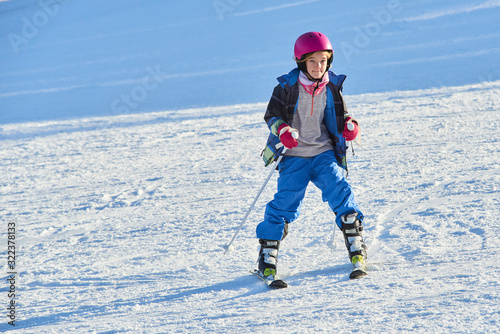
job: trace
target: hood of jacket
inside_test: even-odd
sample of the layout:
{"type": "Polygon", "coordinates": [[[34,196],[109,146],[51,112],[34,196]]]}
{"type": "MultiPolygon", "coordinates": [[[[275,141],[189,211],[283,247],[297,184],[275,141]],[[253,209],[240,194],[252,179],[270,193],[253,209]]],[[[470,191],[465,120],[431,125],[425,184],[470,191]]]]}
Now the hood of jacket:
{"type": "MultiPolygon", "coordinates": [[[[300,72],[298,67],[292,70],[287,74],[281,76],[277,78],[279,83],[283,89],[287,90],[294,85],[297,84],[300,72]]],[[[329,81],[336,86],[342,91],[342,85],[346,78],[346,76],[342,74],[337,76],[333,71],[328,71],[329,81]]]]}

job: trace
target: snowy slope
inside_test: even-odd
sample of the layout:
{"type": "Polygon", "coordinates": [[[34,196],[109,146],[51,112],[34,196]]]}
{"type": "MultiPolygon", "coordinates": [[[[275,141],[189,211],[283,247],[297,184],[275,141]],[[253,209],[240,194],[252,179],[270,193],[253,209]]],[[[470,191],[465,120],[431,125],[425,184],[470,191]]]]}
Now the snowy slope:
{"type": "Polygon", "coordinates": [[[335,49],[334,71],[348,75],[344,93],[354,94],[462,85],[499,80],[500,26],[500,0],[452,0],[411,2],[398,0],[365,0],[353,2],[321,0],[294,0],[286,3],[266,0],[161,1],[149,0],[101,1],[10,0],[0,4],[0,123],[109,115],[261,102],[268,100],[277,76],[290,70],[294,40],[303,32],[312,30],[325,32],[331,38],[335,49]]]}
{"type": "Polygon", "coordinates": [[[28,333],[490,333],[500,332],[499,244],[500,180],[499,168],[500,88],[498,58],[500,37],[500,0],[402,2],[397,0],[344,2],[321,0],[296,0],[291,2],[237,1],[95,1],[0,0],[0,223],[0,241],[6,253],[7,222],[15,222],[18,235],[17,327],[7,325],[7,260],[0,261],[0,330],[28,333]],[[228,243],[268,172],[259,156],[268,132],[262,117],[276,77],[292,67],[291,50],[295,37],[307,30],[320,30],[331,36],[335,46],[334,71],[348,75],[344,91],[347,104],[362,126],[361,143],[349,157],[351,182],[366,219],[366,240],[369,246],[370,276],[349,282],[347,255],[340,233],[334,229],[333,216],[312,184],[306,195],[301,216],[293,225],[280,250],[280,273],[291,286],[283,291],[270,291],[247,272],[256,265],[257,243],[253,232],[276,188],[274,175],[236,240],[234,251],[224,256],[222,246],[228,243]]]}
{"type": "Polygon", "coordinates": [[[366,217],[371,272],[368,278],[349,282],[347,255],[339,232],[335,235],[333,252],[328,246],[334,233],[333,218],[314,186],[309,187],[302,215],[283,244],[279,269],[291,286],[283,291],[270,291],[247,272],[254,266],[258,250],[253,231],[276,187],[273,178],[235,243],[235,250],[224,257],[222,246],[227,243],[267,173],[258,156],[267,132],[262,117],[263,104],[45,122],[5,125],[0,153],[3,174],[0,201],[2,221],[17,221],[19,232],[21,279],[18,329],[23,333],[71,332],[134,333],[397,333],[401,332],[474,333],[496,333],[500,321],[499,266],[499,129],[500,81],[486,84],[415,91],[357,95],[345,97],[362,124],[362,144],[350,158],[351,180],[366,217]],[[244,143],[236,141],[238,132],[248,135],[244,143]]]}

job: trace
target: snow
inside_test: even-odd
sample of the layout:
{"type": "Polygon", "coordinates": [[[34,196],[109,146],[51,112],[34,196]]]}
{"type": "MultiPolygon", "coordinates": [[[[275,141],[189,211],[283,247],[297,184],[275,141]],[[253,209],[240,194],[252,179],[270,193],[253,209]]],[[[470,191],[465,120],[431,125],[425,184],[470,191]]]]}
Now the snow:
{"type": "Polygon", "coordinates": [[[500,168],[499,130],[500,126],[499,1],[423,1],[408,3],[395,0],[340,4],[317,0],[283,3],[263,1],[212,1],[158,2],[154,1],[100,2],[11,0],[0,2],[0,160],[2,175],[0,182],[0,238],[6,253],[7,222],[17,223],[18,268],[16,326],[7,325],[7,260],[1,260],[0,302],[2,310],[0,329],[24,333],[402,333],[497,333],[500,322],[499,256],[500,168]],[[314,186],[308,188],[301,216],[293,225],[280,250],[279,271],[290,287],[272,292],[247,272],[254,267],[258,249],[254,233],[267,202],[274,194],[277,174],[272,177],[235,241],[232,252],[223,252],[267,174],[260,156],[268,131],[262,117],[277,76],[292,68],[291,47],[295,38],[306,30],[319,30],[331,35],[336,47],[334,71],[348,75],[344,90],[347,106],[361,124],[360,144],[349,157],[349,179],[364,213],[370,272],[366,279],[348,280],[349,264],[341,233],[334,228],[334,218],[314,186]],[[8,34],[16,34],[26,41],[14,49],[8,34]],[[33,31],[22,27],[26,22],[38,23],[33,31]]]}

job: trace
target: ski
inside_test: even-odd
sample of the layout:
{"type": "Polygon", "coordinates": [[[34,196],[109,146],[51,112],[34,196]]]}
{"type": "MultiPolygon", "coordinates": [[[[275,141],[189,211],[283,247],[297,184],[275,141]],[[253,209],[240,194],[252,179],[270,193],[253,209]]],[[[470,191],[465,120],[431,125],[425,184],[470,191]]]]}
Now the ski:
{"type": "Polygon", "coordinates": [[[250,273],[257,277],[265,283],[269,288],[274,289],[278,289],[287,288],[288,284],[284,281],[280,279],[269,279],[263,276],[262,275],[257,269],[255,269],[250,271],[250,273]]]}
{"type": "Polygon", "coordinates": [[[357,279],[368,275],[366,271],[367,270],[358,269],[352,270],[349,276],[350,279],[357,279]]]}

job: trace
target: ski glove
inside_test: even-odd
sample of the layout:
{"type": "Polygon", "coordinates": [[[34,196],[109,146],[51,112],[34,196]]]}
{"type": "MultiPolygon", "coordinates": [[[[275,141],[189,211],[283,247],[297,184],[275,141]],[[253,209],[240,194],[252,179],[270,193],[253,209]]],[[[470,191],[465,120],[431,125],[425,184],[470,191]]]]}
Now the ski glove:
{"type": "Polygon", "coordinates": [[[283,123],[278,129],[279,138],[281,142],[287,149],[291,149],[297,146],[298,144],[297,140],[292,136],[292,131],[296,131],[297,130],[291,128],[290,126],[285,123],[283,123]]]}
{"type": "Polygon", "coordinates": [[[347,117],[345,121],[344,131],[343,132],[343,136],[346,140],[347,141],[352,141],[357,137],[359,130],[358,122],[351,117],[347,117]],[[351,130],[349,130],[348,125],[352,127],[352,126],[355,127],[351,130]]]}

